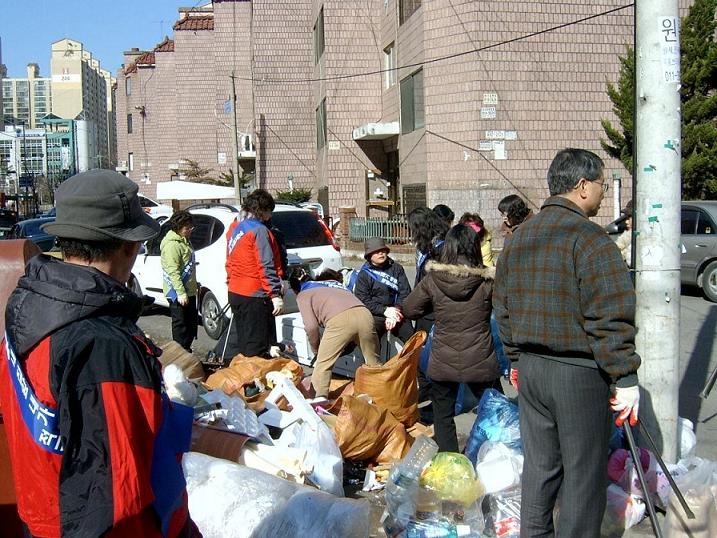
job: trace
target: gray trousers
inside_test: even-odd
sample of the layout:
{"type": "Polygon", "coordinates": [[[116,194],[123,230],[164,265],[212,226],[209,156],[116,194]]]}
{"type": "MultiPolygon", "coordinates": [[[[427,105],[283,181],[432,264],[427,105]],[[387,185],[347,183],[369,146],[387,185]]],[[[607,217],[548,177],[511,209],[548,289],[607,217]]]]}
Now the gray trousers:
{"type": "Polygon", "coordinates": [[[598,369],[570,365],[529,354],[521,354],[519,364],[519,394],[520,426],[524,452],[521,506],[521,537],[599,538],[601,525],[606,503],[608,447],[611,416],[608,405],[610,391],[608,378],[598,369]],[[553,523],[553,510],[559,494],[557,522],[553,523]]]}

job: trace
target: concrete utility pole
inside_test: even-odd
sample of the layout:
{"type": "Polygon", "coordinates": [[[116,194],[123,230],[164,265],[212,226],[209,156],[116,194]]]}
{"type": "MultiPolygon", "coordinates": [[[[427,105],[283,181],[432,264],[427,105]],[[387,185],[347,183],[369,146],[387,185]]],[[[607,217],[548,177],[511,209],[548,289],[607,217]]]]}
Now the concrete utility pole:
{"type": "Polygon", "coordinates": [[[237,126],[237,101],[235,85],[235,74],[233,70],[230,77],[232,82],[232,106],[233,122],[234,154],[234,179],[235,197],[237,205],[241,205],[242,201],[241,188],[239,174],[239,148],[237,126]]]}
{"type": "Polygon", "coordinates": [[[661,446],[664,459],[675,462],[678,454],[677,424],[679,392],[680,327],[681,137],[680,52],[678,0],[637,0],[635,4],[636,35],[635,52],[636,56],[635,187],[635,231],[633,235],[636,242],[637,344],[643,362],[639,372],[641,387],[640,418],[661,446]]]}

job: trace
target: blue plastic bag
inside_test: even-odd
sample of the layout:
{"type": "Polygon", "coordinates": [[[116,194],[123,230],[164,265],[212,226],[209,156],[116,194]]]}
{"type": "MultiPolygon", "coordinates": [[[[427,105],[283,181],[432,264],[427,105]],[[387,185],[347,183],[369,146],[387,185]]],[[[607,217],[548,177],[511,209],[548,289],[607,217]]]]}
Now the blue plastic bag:
{"type": "Polygon", "coordinates": [[[494,389],[488,389],[484,391],[477,409],[477,417],[469,436],[464,453],[475,466],[478,452],[483,443],[487,441],[501,442],[510,448],[522,451],[520,432],[518,406],[501,393],[494,389]]]}
{"type": "Polygon", "coordinates": [[[491,312],[490,322],[491,332],[493,340],[495,352],[499,365],[502,377],[508,378],[510,371],[510,363],[505,354],[502,342],[500,338],[497,322],[494,311],[491,312]]]}

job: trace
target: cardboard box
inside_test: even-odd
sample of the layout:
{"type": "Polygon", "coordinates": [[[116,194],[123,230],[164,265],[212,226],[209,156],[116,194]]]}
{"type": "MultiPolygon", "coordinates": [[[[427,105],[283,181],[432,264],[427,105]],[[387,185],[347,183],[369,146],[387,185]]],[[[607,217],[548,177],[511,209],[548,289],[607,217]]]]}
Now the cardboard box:
{"type": "Polygon", "coordinates": [[[198,452],[211,456],[239,463],[243,447],[250,438],[246,436],[209,426],[200,425],[195,423],[192,428],[192,438],[191,451],[198,452]]]}

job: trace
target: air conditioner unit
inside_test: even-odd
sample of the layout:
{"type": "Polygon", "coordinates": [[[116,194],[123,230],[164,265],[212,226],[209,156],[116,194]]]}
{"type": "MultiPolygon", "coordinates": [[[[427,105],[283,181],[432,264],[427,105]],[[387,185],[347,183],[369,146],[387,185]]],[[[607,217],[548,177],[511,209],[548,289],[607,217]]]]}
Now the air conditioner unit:
{"type": "Polygon", "coordinates": [[[251,152],[255,151],[255,147],[253,142],[253,138],[251,134],[246,134],[241,136],[241,146],[240,151],[245,152],[251,152]]]}

